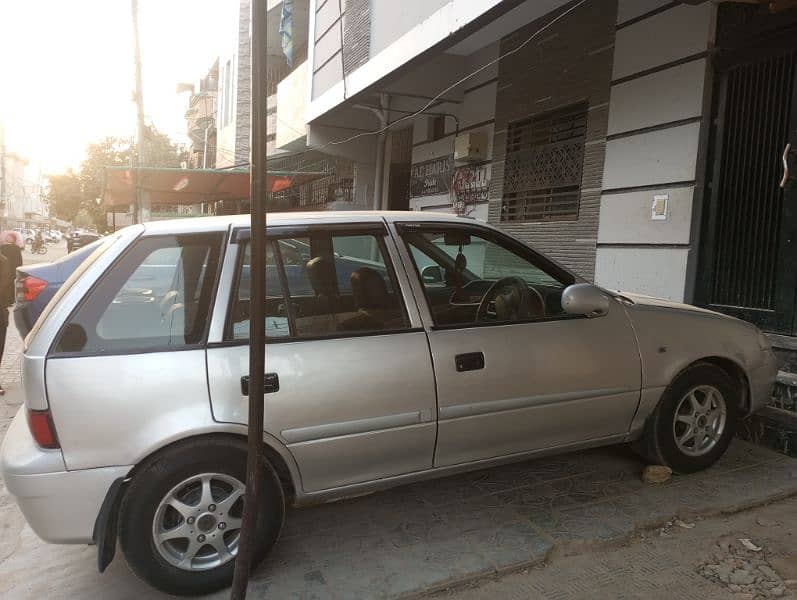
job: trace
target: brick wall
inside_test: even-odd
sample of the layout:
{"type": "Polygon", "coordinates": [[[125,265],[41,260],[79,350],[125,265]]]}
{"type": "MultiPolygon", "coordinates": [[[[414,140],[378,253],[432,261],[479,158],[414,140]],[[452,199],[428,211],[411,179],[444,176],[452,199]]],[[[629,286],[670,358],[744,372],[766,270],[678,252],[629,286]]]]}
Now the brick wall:
{"type": "Polygon", "coordinates": [[[371,19],[370,12],[370,0],[346,0],[345,5],[344,50],[344,71],[347,75],[368,61],[370,50],[371,19]]]}
{"type": "MultiPolygon", "coordinates": [[[[500,62],[496,104],[495,133],[489,213],[489,220],[591,280],[595,271],[595,258],[608,118],[608,109],[617,5],[614,1],[593,0],[568,15],[514,55],[505,58],[500,62]],[[578,220],[500,224],[507,126],[511,122],[584,100],[589,104],[579,215],[578,220]]],[[[519,29],[501,41],[501,54],[519,46],[552,17],[548,16],[519,29]]]]}

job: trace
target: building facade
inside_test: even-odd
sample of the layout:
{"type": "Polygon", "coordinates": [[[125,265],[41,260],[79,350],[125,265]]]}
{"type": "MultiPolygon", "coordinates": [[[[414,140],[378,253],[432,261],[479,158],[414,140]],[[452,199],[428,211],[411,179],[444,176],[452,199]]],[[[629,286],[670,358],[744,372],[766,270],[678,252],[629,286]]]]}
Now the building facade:
{"type": "Polygon", "coordinates": [[[8,152],[0,139],[0,228],[16,228],[47,227],[49,223],[49,212],[46,200],[46,180],[38,169],[32,167],[27,159],[13,152],[8,152]]]}
{"type": "Polygon", "coordinates": [[[185,114],[188,135],[191,142],[189,150],[189,168],[215,168],[216,162],[216,130],[218,83],[218,59],[204,77],[200,79],[189,96],[189,106],[185,114]]]}
{"type": "MultiPolygon", "coordinates": [[[[251,100],[251,87],[250,0],[226,3],[220,19],[217,88],[217,103],[216,126],[217,134],[216,165],[222,168],[248,165],[251,100]]],[[[305,64],[307,47],[309,0],[291,0],[290,5],[290,18],[283,14],[284,2],[275,0],[269,0],[268,5],[267,105],[270,133],[267,142],[268,155],[280,154],[275,145],[276,129],[277,85],[299,66],[305,64]],[[292,41],[290,64],[283,46],[283,37],[279,29],[286,18],[291,22],[292,41]]]]}
{"type": "MultiPolygon", "coordinates": [[[[308,64],[294,85],[283,85],[279,103],[293,106],[286,128],[277,122],[277,146],[302,140],[307,147],[351,159],[356,164],[351,201],[334,208],[383,208],[456,212],[489,221],[537,247],[586,278],[606,287],[689,302],[747,320],[765,330],[784,359],[784,371],[797,370],[797,313],[797,8],[788,0],[405,0],[401,3],[354,0],[310,0],[308,64]]],[[[797,384],[797,377],[784,372],[781,382],[797,384]]],[[[786,394],[788,408],[795,409],[794,394],[786,394]]]]}
{"type": "Polygon", "coordinates": [[[792,187],[778,188],[783,151],[796,126],[789,115],[795,12],[771,3],[645,0],[523,1],[468,0],[407,1],[400,3],[311,1],[311,40],[303,92],[307,146],[356,160],[359,179],[353,186],[374,191],[354,199],[352,207],[458,211],[495,223],[553,256],[585,277],[605,286],[707,305],[754,321],[774,333],[792,336],[797,330],[792,314],[797,284],[774,274],[789,256],[790,209],[783,210],[792,187]],[[743,144],[757,145],[756,174],[744,178],[734,162],[743,144]],[[770,83],[778,93],[753,98],[756,81],[770,83]],[[748,137],[727,137],[743,127],[748,137]],[[746,192],[734,196],[738,183],[746,192]]]}

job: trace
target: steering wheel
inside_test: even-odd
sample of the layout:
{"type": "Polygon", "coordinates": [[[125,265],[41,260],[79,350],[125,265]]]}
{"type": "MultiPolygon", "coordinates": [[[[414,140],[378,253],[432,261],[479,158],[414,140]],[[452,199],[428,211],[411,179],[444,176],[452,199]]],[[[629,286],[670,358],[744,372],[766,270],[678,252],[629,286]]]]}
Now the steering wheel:
{"type": "Polygon", "coordinates": [[[534,317],[545,317],[545,302],[538,290],[529,287],[525,281],[518,277],[505,277],[495,282],[482,298],[476,313],[476,323],[480,322],[488,313],[491,303],[495,305],[496,322],[525,320],[534,317]]]}

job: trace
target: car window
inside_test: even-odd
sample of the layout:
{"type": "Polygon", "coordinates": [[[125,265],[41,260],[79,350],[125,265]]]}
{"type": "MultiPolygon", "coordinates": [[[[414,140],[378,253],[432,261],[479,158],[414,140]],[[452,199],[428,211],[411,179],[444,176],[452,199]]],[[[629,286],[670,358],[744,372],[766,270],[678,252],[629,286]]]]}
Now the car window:
{"type": "Polygon", "coordinates": [[[72,271],[53,297],[47,304],[39,317],[34,324],[26,339],[33,339],[37,334],[53,310],[64,296],[69,292],[72,287],[92,265],[98,259],[119,240],[120,235],[114,235],[103,239],[85,259],[77,264],[76,268],[72,271]]]}
{"type": "MultiPolygon", "coordinates": [[[[251,245],[248,241],[243,243],[241,261],[238,272],[235,290],[230,310],[227,339],[240,340],[249,339],[250,315],[251,257],[251,245]]],[[[290,336],[290,329],[282,283],[274,259],[273,242],[269,242],[267,247],[266,268],[266,322],[265,326],[267,338],[278,338],[290,336]]]]}
{"type": "Polygon", "coordinates": [[[204,337],[218,264],[222,236],[218,234],[195,234],[142,238],[106,273],[65,325],[56,343],[55,353],[140,351],[188,346],[200,343],[204,337]]]}
{"type": "Polygon", "coordinates": [[[479,324],[521,322],[562,318],[567,316],[561,307],[561,296],[566,286],[574,283],[574,277],[565,273],[556,273],[530,252],[526,253],[501,239],[501,237],[478,229],[448,228],[403,229],[402,235],[418,272],[435,325],[440,326],[465,326],[479,324]]]}
{"type": "MultiPolygon", "coordinates": [[[[266,338],[344,336],[348,334],[403,330],[409,326],[392,267],[387,261],[382,235],[316,231],[305,236],[279,238],[271,242],[267,259],[266,338]],[[283,289],[282,280],[288,285],[283,289]]],[[[249,243],[245,245],[234,294],[226,339],[248,339],[249,309],[243,305],[248,296],[249,243]]]]}

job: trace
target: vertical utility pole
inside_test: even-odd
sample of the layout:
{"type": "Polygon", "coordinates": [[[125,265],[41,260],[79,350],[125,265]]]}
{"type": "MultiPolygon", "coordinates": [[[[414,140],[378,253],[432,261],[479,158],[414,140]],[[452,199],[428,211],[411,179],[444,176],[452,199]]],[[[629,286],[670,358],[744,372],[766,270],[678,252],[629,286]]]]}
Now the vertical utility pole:
{"type": "Polygon", "coordinates": [[[262,458],[264,411],[265,335],[266,268],[267,128],[266,59],[267,0],[251,0],[251,90],[250,171],[251,253],[250,279],[250,335],[248,435],[247,476],[243,518],[231,594],[231,600],[245,600],[252,559],[252,547],[255,542],[257,515],[261,508],[259,499],[263,472],[262,458]]]}
{"type": "Polygon", "coordinates": [[[138,159],[136,167],[133,171],[134,175],[135,203],[133,218],[133,223],[141,223],[149,220],[150,212],[149,194],[143,189],[140,168],[146,165],[146,130],[144,118],[141,59],[138,20],[138,0],[131,0],[133,26],[135,73],[135,98],[137,114],[137,148],[138,159]]]}

